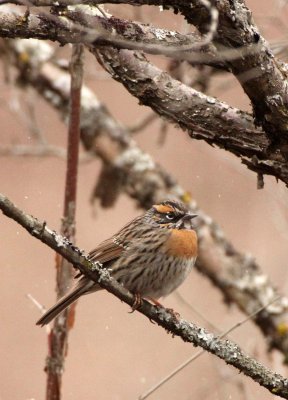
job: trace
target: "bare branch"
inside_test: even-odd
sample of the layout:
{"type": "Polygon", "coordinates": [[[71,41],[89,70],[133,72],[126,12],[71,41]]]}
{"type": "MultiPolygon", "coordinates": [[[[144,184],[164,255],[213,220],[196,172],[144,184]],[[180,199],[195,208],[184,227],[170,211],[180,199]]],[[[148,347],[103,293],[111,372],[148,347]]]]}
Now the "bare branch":
{"type": "MultiPolygon", "coordinates": [[[[287,67],[275,60],[267,43],[260,34],[251,17],[251,12],[242,1],[237,0],[232,3],[228,0],[224,0],[217,5],[217,10],[219,14],[219,22],[217,28],[217,39],[215,45],[221,53],[224,48],[233,49],[238,55],[229,64],[231,71],[239,81],[252,103],[257,121],[271,137],[280,142],[282,152],[286,153],[285,142],[282,147],[282,140],[287,141],[287,117],[286,112],[288,99],[286,83],[287,67]],[[254,48],[253,52],[243,53],[243,49],[254,48]]],[[[139,5],[160,5],[165,8],[179,11],[184,15],[188,22],[195,25],[205,36],[211,15],[201,0],[196,0],[189,2],[185,0],[171,0],[167,1],[159,0],[110,0],[109,3],[139,5]]],[[[43,0],[35,0],[30,3],[37,5],[51,5],[51,1],[43,0]]],[[[78,0],[64,1],[59,4],[77,4],[78,0]]],[[[88,4],[96,4],[103,3],[103,1],[94,0],[88,4]]]]}
{"type": "MultiPolygon", "coordinates": [[[[108,44],[120,48],[126,48],[134,50],[142,50],[151,54],[160,54],[175,58],[186,59],[195,63],[206,63],[224,68],[224,63],[221,56],[216,54],[215,47],[209,46],[204,47],[201,38],[198,34],[192,33],[188,35],[183,35],[177,32],[156,28],[152,26],[116,18],[111,16],[105,18],[99,11],[99,15],[85,13],[85,8],[83,5],[79,10],[71,11],[62,11],[60,19],[58,16],[45,13],[33,14],[29,14],[29,18],[26,18],[24,13],[6,8],[0,11],[0,36],[4,38],[30,38],[56,41],[63,45],[69,43],[74,43],[93,44],[96,46],[108,44]]],[[[229,59],[229,54],[222,54],[229,59]]]]}
{"type": "MultiPolygon", "coordinates": [[[[235,23],[234,16],[239,14],[237,29],[233,30],[232,40],[229,36],[229,31],[222,30],[215,43],[218,54],[212,45],[201,54],[188,52],[195,44],[195,36],[192,40],[188,36],[152,28],[148,28],[140,24],[135,24],[113,18],[105,18],[82,12],[67,11],[63,14],[69,16],[74,22],[46,14],[23,16],[8,14],[0,14],[0,34],[4,37],[13,37],[17,36],[56,40],[63,44],[72,41],[98,46],[107,44],[130,49],[140,49],[153,54],[163,54],[199,63],[213,65],[231,70],[237,78],[252,101],[257,124],[261,124],[273,140],[272,147],[269,139],[266,148],[269,155],[280,151],[281,158],[286,159],[287,123],[286,111],[287,106],[286,69],[285,65],[276,62],[267,44],[260,35],[256,27],[247,18],[248,10],[244,7],[238,12],[229,9],[229,13],[224,6],[219,11],[220,22],[224,27],[231,24],[224,23],[222,19],[235,23]]],[[[180,1],[180,9],[189,22],[193,23],[201,30],[202,25],[206,26],[207,13],[203,12],[203,6],[182,6],[180,1]]],[[[252,170],[255,165],[255,161],[246,160],[244,155],[243,159],[252,170]]],[[[270,170],[270,164],[263,162],[262,169],[270,170]]],[[[174,6],[173,0],[170,6],[174,6]]]]}
{"type": "MultiPolygon", "coordinates": [[[[243,54],[239,53],[239,58],[230,61],[229,64],[231,71],[238,80],[251,101],[253,106],[253,110],[257,124],[262,126],[264,130],[268,133],[275,143],[280,145],[282,152],[287,155],[287,135],[288,116],[287,112],[288,102],[288,88],[286,83],[287,71],[287,65],[282,64],[275,59],[268,44],[261,35],[258,28],[254,23],[251,12],[244,2],[239,0],[231,2],[228,0],[224,0],[217,3],[217,9],[219,13],[219,23],[217,29],[217,39],[214,44],[220,52],[222,47],[235,49],[248,48],[252,46],[258,45],[257,50],[248,54],[243,54]]],[[[197,27],[201,33],[205,33],[207,29],[205,24],[209,23],[210,15],[200,1],[196,0],[188,3],[182,0],[168,0],[168,6],[175,6],[183,15],[187,21],[197,27]]]]}
{"type": "MultiPolygon", "coordinates": [[[[287,116],[288,89],[286,83],[287,67],[275,60],[269,47],[251,18],[251,12],[242,1],[237,0],[232,3],[228,0],[224,0],[216,4],[219,15],[219,22],[217,28],[217,39],[215,45],[221,53],[223,47],[235,50],[238,55],[229,64],[232,72],[239,81],[252,103],[256,120],[277,144],[279,144],[283,153],[287,154],[287,116]],[[257,49],[246,54],[240,49],[254,47],[257,45],[257,49]]],[[[201,0],[196,0],[189,2],[185,0],[128,0],[124,1],[116,0],[110,0],[109,3],[139,5],[160,5],[165,8],[179,11],[184,15],[188,22],[194,25],[205,35],[211,19],[211,15],[201,0]]],[[[36,0],[34,4],[45,4],[45,0],[36,0]]],[[[101,1],[94,0],[93,4],[99,4],[101,1]]],[[[75,4],[76,0],[70,0],[75,4]]]]}
{"type": "MultiPolygon", "coordinates": [[[[246,375],[250,377],[268,390],[273,394],[283,398],[288,399],[288,380],[280,375],[273,372],[255,360],[243,353],[239,347],[234,343],[228,340],[223,341],[213,334],[198,326],[182,319],[176,320],[174,316],[168,311],[150,304],[145,301],[137,310],[170,332],[174,335],[181,337],[184,341],[192,343],[194,346],[198,346],[224,360],[228,364],[233,366],[246,375]]],[[[31,216],[26,214],[18,208],[6,197],[0,194],[0,208],[6,216],[13,219],[25,229],[33,236],[47,245],[70,262],[84,274],[91,279],[126,303],[132,306],[134,301],[134,296],[112,278],[110,276],[107,270],[102,268],[99,264],[90,262],[82,251],[71,245],[67,239],[50,230],[47,226],[31,216]]]]}
{"type": "Polygon", "coordinates": [[[270,142],[265,133],[259,129],[255,128],[252,117],[248,114],[186,86],[175,80],[168,74],[164,72],[146,60],[144,56],[138,53],[136,54],[127,50],[116,50],[109,48],[95,49],[91,47],[91,50],[114,79],[120,81],[130,93],[139,99],[142,104],[149,106],[158,114],[179,125],[183,130],[187,130],[191,138],[201,140],[229,151],[237,156],[250,169],[258,173],[273,175],[288,185],[288,167],[285,156],[279,150],[269,151],[270,142]]]}

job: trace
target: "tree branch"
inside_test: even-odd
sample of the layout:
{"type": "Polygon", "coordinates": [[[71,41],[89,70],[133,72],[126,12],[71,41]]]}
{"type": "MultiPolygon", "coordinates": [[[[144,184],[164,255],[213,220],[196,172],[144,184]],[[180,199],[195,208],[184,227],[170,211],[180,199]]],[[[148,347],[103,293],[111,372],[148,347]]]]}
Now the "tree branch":
{"type": "MultiPolygon", "coordinates": [[[[233,49],[239,55],[231,60],[229,64],[231,71],[239,81],[252,103],[256,121],[276,142],[280,142],[281,151],[286,154],[288,116],[286,111],[288,104],[288,89],[286,84],[287,68],[284,64],[279,63],[273,56],[271,50],[251,18],[251,12],[242,1],[237,0],[232,3],[228,0],[223,0],[217,3],[218,18],[217,36],[213,43],[220,52],[225,48],[233,49]],[[247,53],[242,50],[253,47],[253,51],[247,53]]],[[[188,3],[184,0],[171,0],[167,1],[161,0],[110,0],[105,3],[140,5],[156,5],[182,13],[188,22],[196,26],[202,34],[207,33],[207,27],[212,16],[200,0],[195,0],[188,3]]],[[[51,1],[43,0],[31,0],[33,5],[51,5],[51,1]]],[[[77,4],[78,0],[63,0],[63,4],[77,4]]],[[[103,1],[94,0],[88,4],[96,4],[103,3],[103,1]]]]}
{"type": "MultiPolygon", "coordinates": [[[[210,279],[223,294],[226,300],[235,302],[240,309],[249,315],[279,296],[272,284],[254,259],[238,251],[225,237],[224,233],[212,218],[199,209],[195,201],[190,199],[185,189],[180,186],[175,179],[162,168],[154,162],[152,158],[141,150],[132,139],[128,131],[111,115],[107,109],[85,85],[82,90],[81,111],[81,137],[83,145],[90,153],[102,159],[104,175],[114,178],[109,185],[108,201],[106,190],[104,198],[103,193],[98,191],[97,195],[104,205],[111,204],[116,201],[118,194],[123,191],[136,200],[144,209],[168,197],[172,196],[186,202],[193,213],[197,213],[201,222],[198,228],[199,244],[199,254],[196,267],[210,279]]],[[[16,41],[10,43],[11,58],[18,69],[21,83],[25,85],[31,85],[53,107],[66,119],[70,95],[70,78],[68,74],[43,58],[47,45],[41,42],[16,41]],[[28,64],[23,66],[18,60],[22,58],[24,52],[28,64]]],[[[280,300],[259,314],[255,322],[268,339],[271,348],[278,348],[287,358],[288,350],[288,329],[287,324],[288,306],[288,299],[283,296],[280,300]]]]}
{"type": "MultiPolygon", "coordinates": [[[[258,28],[253,22],[252,14],[243,1],[237,0],[232,2],[228,0],[217,1],[218,20],[217,35],[213,43],[220,53],[226,48],[235,50],[235,55],[228,64],[231,70],[242,86],[245,92],[251,100],[256,121],[276,142],[280,142],[281,151],[287,156],[287,135],[288,116],[287,112],[288,104],[288,89],[286,84],[287,66],[275,59],[268,44],[261,35],[258,28]],[[254,50],[246,52],[249,48],[254,50]]],[[[210,24],[211,14],[200,0],[196,0],[189,2],[185,0],[110,0],[104,3],[139,5],[152,5],[161,6],[165,9],[171,9],[176,13],[181,12],[187,21],[197,27],[202,34],[207,33],[207,28],[210,24]]],[[[95,5],[98,1],[94,0],[95,5]]]]}
{"type": "Polygon", "coordinates": [[[143,55],[126,50],[116,50],[108,47],[99,49],[90,46],[90,51],[95,55],[112,77],[122,83],[131,94],[139,99],[140,103],[150,107],[161,116],[179,125],[183,130],[187,130],[191,138],[205,141],[210,144],[214,144],[236,155],[250,169],[258,173],[272,175],[281,180],[288,186],[288,166],[285,158],[279,150],[269,151],[270,141],[262,130],[255,128],[252,117],[248,114],[215,99],[205,95],[175,80],[169,75],[147,61],[143,55]]]}
{"type": "MultiPolygon", "coordinates": [[[[239,50],[239,58],[232,59],[229,63],[232,72],[242,86],[251,101],[256,121],[270,136],[276,142],[284,142],[280,149],[287,157],[287,143],[288,135],[287,131],[288,119],[287,109],[288,105],[287,66],[277,61],[274,57],[268,44],[261,35],[258,28],[254,23],[251,12],[244,1],[238,0],[232,2],[228,0],[221,0],[216,6],[219,13],[219,23],[217,29],[217,39],[213,42],[218,50],[221,51],[222,47],[239,50]],[[257,45],[255,51],[248,54],[241,54],[241,49],[250,47],[257,45]]],[[[176,7],[184,15],[186,20],[198,28],[201,33],[205,33],[206,29],[205,25],[209,22],[210,16],[199,0],[188,3],[182,0],[168,0],[168,6],[176,7]]]]}
{"type": "MultiPolygon", "coordinates": [[[[137,310],[173,334],[181,337],[184,341],[200,347],[222,359],[228,364],[233,366],[248,376],[275,395],[283,398],[288,399],[288,380],[280,375],[273,372],[255,360],[243,353],[241,349],[234,343],[228,340],[221,340],[201,327],[182,319],[176,321],[174,316],[166,310],[152,305],[145,301],[137,310]]],[[[18,208],[6,197],[0,194],[0,208],[6,216],[13,219],[25,229],[33,236],[47,245],[70,262],[84,274],[91,279],[126,303],[132,306],[134,301],[134,296],[114,280],[110,276],[107,270],[101,268],[100,264],[91,262],[82,252],[74,246],[65,238],[50,230],[46,225],[35,218],[26,214],[18,208]]]]}
{"type": "MultiPolygon", "coordinates": [[[[120,50],[108,48],[101,48],[101,54],[102,64],[106,64],[106,69],[117,79],[124,84],[126,88],[144,104],[148,105],[161,116],[179,124],[181,128],[188,131],[191,137],[200,140],[204,140],[210,144],[214,144],[231,152],[241,158],[242,162],[259,175],[270,174],[288,184],[288,168],[285,154],[277,148],[271,150],[270,141],[264,132],[254,127],[253,120],[251,116],[188,87],[173,79],[168,75],[148,62],[143,56],[136,55],[126,50],[120,50]],[[143,74],[139,71],[145,71],[145,80],[143,74]]],[[[65,43],[71,22],[64,19],[45,17],[32,17],[28,20],[31,22],[30,29],[25,32],[38,37],[47,38],[65,43]],[[33,18],[40,18],[39,28],[33,18]]],[[[94,17],[78,12],[67,12],[70,18],[74,17],[74,26],[78,34],[68,33],[68,39],[72,35],[75,41],[84,41],[87,45],[92,42],[98,45],[105,42],[103,32],[97,33],[92,28],[95,24],[95,18],[104,25],[103,17],[94,17]],[[75,20],[80,23],[75,25],[75,20]]],[[[141,38],[149,36],[149,30],[142,32],[139,25],[126,25],[123,21],[121,28],[127,33],[131,27],[133,34],[141,31],[141,38]]],[[[22,26],[22,35],[26,28],[27,21],[20,19],[21,23],[14,21],[17,33],[22,26]]],[[[119,30],[120,21],[112,18],[108,22],[114,21],[110,28],[115,27],[119,30]]],[[[92,46],[90,50],[99,56],[98,49],[92,46]]],[[[5,32],[9,31],[10,23],[3,28],[5,32]]],[[[150,40],[151,50],[156,43],[150,40]]],[[[171,44],[176,46],[176,42],[172,39],[171,44]]],[[[170,34],[166,32],[166,39],[170,34]]],[[[146,47],[145,42],[141,47],[146,47]]],[[[132,48],[134,43],[130,41],[132,48]]]]}
{"type": "Polygon", "coordinates": [[[214,66],[222,69],[226,69],[224,60],[228,59],[232,56],[230,53],[223,51],[223,56],[218,54],[214,46],[208,45],[202,46],[201,36],[195,33],[191,33],[186,35],[173,31],[158,28],[148,25],[116,18],[110,15],[105,18],[99,13],[99,15],[85,13],[85,5],[80,8],[73,11],[69,10],[61,11],[60,17],[46,13],[30,14],[27,17],[24,12],[20,12],[6,8],[0,9],[0,36],[4,38],[32,38],[36,39],[56,41],[63,45],[70,43],[75,43],[92,44],[96,46],[103,45],[111,45],[117,48],[124,48],[134,50],[142,50],[150,54],[159,54],[178,59],[190,61],[194,64],[202,64],[214,66]]]}
{"type": "MultiPolygon", "coordinates": [[[[287,113],[288,103],[288,89],[286,83],[287,67],[275,60],[267,43],[260,33],[252,18],[252,14],[243,1],[237,0],[232,2],[228,0],[217,1],[218,21],[216,40],[212,41],[220,52],[225,48],[235,49],[239,56],[231,60],[229,64],[231,71],[239,81],[252,103],[256,122],[275,140],[282,142],[281,151],[287,155],[287,148],[286,150],[288,117],[287,113]],[[243,53],[243,49],[251,47],[255,48],[253,52],[247,54],[243,53]]],[[[210,27],[211,14],[200,0],[190,1],[182,0],[154,1],[149,0],[145,1],[125,1],[126,4],[139,5],[161,5],[165,8],[171,8],[176,12],[180,11],[188,22],[197,27],[202,34],[207,34],[207,26],[210,27]]],[[[109,1],[109,3],[120,3],[117,1],[109,1]]]]}

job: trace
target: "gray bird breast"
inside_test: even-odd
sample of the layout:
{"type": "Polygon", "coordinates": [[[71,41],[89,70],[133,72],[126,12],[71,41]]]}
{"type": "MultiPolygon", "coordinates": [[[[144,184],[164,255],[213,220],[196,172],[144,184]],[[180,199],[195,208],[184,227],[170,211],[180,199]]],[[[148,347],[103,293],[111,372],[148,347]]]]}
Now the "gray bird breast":
{"type": "Polygon", "coordinates": [[[180,259],[172,256],[168,256],[160,252],[157,255],[153,254],[150,255],[146,254],[137,258],[129,260],[129,257],[125,259],[126,268],[122,265],[115,269],[113,276],[129,290],[133,293],[139,294],[143,297],[157,299],[163,296],[166,296],[175,290],[186,278],[190,272],[195,262],[195,258],[184,258],[180,259]]]}

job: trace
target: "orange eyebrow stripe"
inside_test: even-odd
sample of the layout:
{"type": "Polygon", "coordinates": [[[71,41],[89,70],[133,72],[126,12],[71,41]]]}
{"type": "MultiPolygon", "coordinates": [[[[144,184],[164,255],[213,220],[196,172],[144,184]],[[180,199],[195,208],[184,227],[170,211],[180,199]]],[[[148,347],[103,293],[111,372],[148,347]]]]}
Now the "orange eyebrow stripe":
{"type": "Polygon", "coordinates": [[[190,258],[197,256],[198,247],[197,240],[197,235],[195,231],[191,230],[184,230],[172,229],[171,234],[164,246],[165,251],[170,255],[175,257],[190,258]]]}
{"type": "Polygon", "coordinates": [[[154,207],[159,213],[163,213],[163,214],[167,213],[172,212],[174,211],[172,207],[168,205],[164,205],[160,204],[161,205],[153,205],[153,209],[154,207]]]}

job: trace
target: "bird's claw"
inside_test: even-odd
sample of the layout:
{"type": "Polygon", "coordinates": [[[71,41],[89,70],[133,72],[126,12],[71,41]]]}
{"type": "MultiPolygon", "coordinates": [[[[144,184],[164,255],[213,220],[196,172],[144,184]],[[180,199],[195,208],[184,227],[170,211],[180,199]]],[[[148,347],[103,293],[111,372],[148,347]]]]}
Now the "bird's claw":
{"type": "Polygon", "coordinates": [[[143,302],[143,300],[140,294],[139,293],[135,293],[137,294],[134,294],[134,301],[132,305],[130,313],[132,313],[140,307],[142,306],[143,302]]]}

